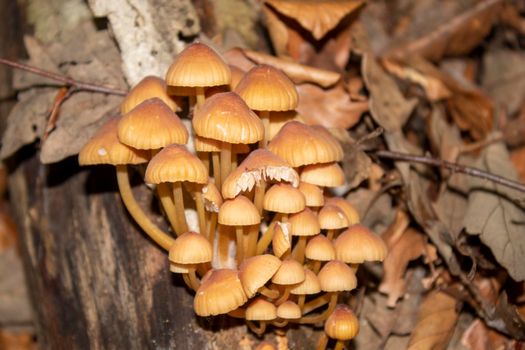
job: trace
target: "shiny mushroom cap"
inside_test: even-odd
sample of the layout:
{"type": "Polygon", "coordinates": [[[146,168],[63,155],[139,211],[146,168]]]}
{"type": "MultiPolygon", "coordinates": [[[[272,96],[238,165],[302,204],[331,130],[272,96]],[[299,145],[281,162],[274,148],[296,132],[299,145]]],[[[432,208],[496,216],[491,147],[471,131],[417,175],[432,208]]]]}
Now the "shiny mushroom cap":
{"type": "Polygon", "coordinates": [[[145,179],[146,182],[156,184],[166,182],[181,182],[186,181],[199,184],[206,184],[208,181],[208,174],[207,170],[201,161],[194,155],[187,150],[184,146],[176,145],[170,145],[162,150],[151,159],[146,170],[145,179]]]}

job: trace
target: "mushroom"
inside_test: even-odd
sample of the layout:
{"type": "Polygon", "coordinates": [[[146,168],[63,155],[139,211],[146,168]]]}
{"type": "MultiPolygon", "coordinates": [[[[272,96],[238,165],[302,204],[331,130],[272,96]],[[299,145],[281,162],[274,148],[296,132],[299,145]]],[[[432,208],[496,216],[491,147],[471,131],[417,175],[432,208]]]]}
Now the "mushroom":
{"type": "Polygon", "coordinates": [[[265,333],[266,327],[266,321],[271,321],[277,318],[277,309],[275,305],[268,301],[260,297],[256,297],[253,301],[249,303],[245,314],[246,322],[250,329],[259,336],[265,333]],[[255,324],[251,321],[259,321],[259,327],[255,326],[255,324]]]}
{"type": "Polygon", "coordinates": [[[180,106],[168,95],[166,82],[160,78],[155,76],[147,76],[130,90],[120,105],[120,110],[122,115],[126,114],[142,102],[152,98],[160,98],[171,110],[175,112],[180,109],[180,106]]]}
{"type": "Polygon", "coordinates": [[[324,326],[324,333],[320,339],[318,344],[315,350],[325,350],[329,337],[337,340],[334,350],[344,350],[344,342],[353,338],[356,336],[359,330],[359,322],[357,318],[350,308],[346,305],[338,304],[333,312],[327,319],[324,326]]]}

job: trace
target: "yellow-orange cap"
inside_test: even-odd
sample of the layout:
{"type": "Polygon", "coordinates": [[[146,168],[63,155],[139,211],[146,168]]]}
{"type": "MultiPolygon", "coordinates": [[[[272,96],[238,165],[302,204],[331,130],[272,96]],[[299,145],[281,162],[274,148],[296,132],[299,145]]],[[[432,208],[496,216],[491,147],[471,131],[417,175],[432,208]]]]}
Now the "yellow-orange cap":
{"type": "Polygon", "coordinates": [[[339,229],[344,228],[349,226],[348,220],[344,214],[342,210],[335,206],[330,204],[326,204],[319,212],[318,217],[321,229],[339,229]]]}
{"type": "Polygon", "coordinates": [[[240,195],[234,199],[224,201],[219,211],[218,222],[223,225],[236,226],[245,226],[259,224],[261,220],[259,212],[253,203],[247,198],[244,196],[240,195]]]}
{"type": "Polygon", "coordinates": [[[272,152],[278,155],[289,163],[294,167],[311,164],[333,162],[342,160],[343,156],[343,151],[340,144],[330,139],[323,133],[314,128],[302,123],[296,121],[292,121],[285,124],[268,145],[268,149],[272,152]]]}
{"type": "Polygon", "coordinates": [[[238,276],[237,271],[228,269],[219,269],[217,270],[211,270],[203,277],[201,285],[196,293],[194,301],[194,308],[197,315],[202,316],[209,316],[227,313],[236,309],[247,301],[247,299],[238,276]]]}
{"type": "Polygon", "coordinates": [[[289,111],[273,112],[270,116],[270,131],[269,133],[270,137],[270,141],[274,137],[287,122],[294,120],[301,122],[304,120],[300,117],[294,109],[289,111]]]}
{"type": "Polygon", "coordinates": [[[285,111],[295,109],[298,103],[298,95],[294,84],[283,72],[269,65],[259,65],[248,71],[235,88],[235,92],[239,94],[251,109],[261,111],[285,111]]]}
{"type": "Polygon", "coordinates": [[[213,86],[230,84],[231,80],[231,75],[230,68],[216,51],[206,45],[199,43],[194,43],[185,48],[182,52],[178,54],[174,61],[171,65],[166,75],[166,84],[172,86],[203,87],[209,87],[213,86]]]}
{"type": "Polygon", "coordinates": [[[252,190],[254,186],[259,184],[261,180],[268,181],[273,180],[290,182],[293,186],[297,187],[298,183],[298,174],[287,162],[265,149],[259,149],[250,153],[246,158],[224,181],[222,188],[222,193],[225,198],[232,198],[243,192],[252,190]]]}
{"type": "Polygon", "coordinates": [[[263,341],[254,349],[257,350],[277,350],[277,347],[276,347],[271,343],[268,341],[263,341]]]}
{"type": "Polygon", "coordinates": [[[147,162],[148,156],[144,151],[135,149],[120,142],[117,136],[117,127],[120,117],[115,117],[107,121],[83,147],[79,154],[79,165],[85,165],[108,164],[116,165],[129,164],[139,164],[147,162]]]}
{"type": "Polygon", "coordinates": [[[143,102],[122,117],[118,125],[118,136],[121,142],[138,149],[145,149],[149,150],[158,149],[173,144],[186,144],[188,140],[188,131],[178,116],[161,100],[157,98],[153,98],[143,102]]]}
{"type": "Polygon", "coordinates": [[[383,261],[385,258],[387,253],[387,249],[386,245],[382,239],[364,226],[359,224],[354,224],[338,236],[334,243],[337,259],[349,263],[362,263],[366,261],[383,261]]]}
{"type": "Polygon", "coordinates": [[[348,306],[342,304],[338,304],[335,309],[330,315],[325,322],[324,329],[326,334],[331,338],[344,341],[349,340],[355,337],[359,331],[359,322],[356,316],[348,306]]]}
{"type": "Polygon", "coordinates": [[[171,99],[167,92],[167,86],[164,80],[155,76],[147,76],[131,89],[124,99],[121,104],[121,113],[124,115],[141,103],[151,98],[159,98],[173,111],[180,109],[172,98],[171,99]]]}
{"type": "Polygon", "coordinates": [[[324,205],[325,201],[323,194],[323,190],[317,186],[304,182],[300,182],[298,189],[302,192],[305,198],[306,202],[306,206],[313,207],[319,207],[324,205]]]}
{"type": "Polygon", "coordinates": [[[281,213],[296,213],[302,211],[305,207],[305,200],[303,194],[296,188],[291,185],[283,183],[274,184],[265,194],[263,206],[265,210],[281,213]]]}
{"type": "Polygon", "coordinates": [[[337,260],[332,260],[327,263],[323,267],[319,272],[318,277],[322,290],[328,292],[333,292],[348,291],[354,289],[357,285],[357,280],[355,275],[353,271],[349,266],[342,262],[337,260]]]}
{"type": "Polygon", "coordinates": [[[336,256],[334,247],[331,241],[324,235],[320,234],[310,239],[307,244],[305,250],[305,255],[308,259],[312,260],[321,261],[327,261],[334,260],[336,256]]]}
{"type": "Polygon", "coordinates": [[[301,181],[319,186],[326,187],[336,187],[341,186],[345,184],[345,176],[342,168],[335,162],[330,163],[322,163],[306,165],[301,172],[301,181]]]}
{"type": "Polygon", "coordinates": [[[202,191],[205,207],[207,211],[219,213],[219,209],[223,202],[223,199],[216,185],[212,182],[208,182],[208,184],[202,188],[202,191]]]}
{"type": "Polygon", "coordinates": [[[304,268],[300,263],[290,258],[285,260],[284,260],[279,268],[272,278],[272,282],[276,284],[283,285],[291,285],[295,284],[300,283],[305,280],[304,268]]]}
{"type": "Polygon", "coordinates": [[[169,261],[179,264],[196,264],[209,262],[212,260],[213,250],[211,245],[205,237],[200,234],[193,232],[186,232],[177,238],[174,243],[170,248],[169,253],[169,261]]]}
{"type": "Polygon", "coordinates": [[[301,318],[302,314],[300,308],[297,304],[293,302],[288,300],[283,303],[277,307],[277,315],[279,318],[286,319],[297,319],[301,318]]]}
{"type": "Polygon", "coordinates": [[[291,229],[292,235],[297,236],[311,236],[319,234],[321,228],[320,227],[317,216],[313,211],[306,207],[303,211],[297,213],[290,216],[289,221],[291,225],[291,229]]]}
{"type": "Polygon", "coordinates": [[[260,297],[257,297],[247,305],[245,316],[246,320],[258,320],[263,321],[274,320],[277,316],[277,309],[275,305],[268,301],[260,297]]]}
{"type": "Polygon", "coordinates": [[[355,208],[346,200],[340,197],[326,197],[325,199],[325,203],[327,204],[334,205],[341,209],[346,216],[348,220],[350,225],[356,224],[360,222],[359,214],[355,208]]]}
{"type": "Polygon", "coordinates": [[[259,118],[244,102],[238,95],[232,92],[225,92],[216,94],[205,101],[204,104],[195,111],[192,123],[196,134],[202,137],[218,140],[232,144],[243,143],[248,144],[257,142],[263,138],[264,132],[264,128],[262,122],[259,118]]]}
{"type": "Polygon", "coordinates": [[[305,269],[305,280],[292,288],[290,291],[291,294],[298,295],[308,295],[315,294],[321,292],[320,282],[319,281],[316,274],[312,271],[306,268],[305,269]]]}
{"type": "Polygon", "coordinates": [[[275,256],[280,257],[284,255],[287,252],[291,250],[291,241],[292,239],[290,229],[290,223],[285,223],[277,222],[274,227],[274,230],[272,238],[272,249],[275,256]]]}
{"type": "Polygon", "coordinates": [[[246,259],[242,262],[239,268],[239,276],[245,292],[249,299],[256,294],[258,290],[268,282],[278,270],[281,265],[281,260],[272,255],[266,254],[255,256],[246,259]]]}
{"type": "Polygon", "coordinates": [[[183,146],[177,145],[170,145],[162,150],[151,159],[146,170],[145,181],[149,183],[178,182],[186,181],[205,185],[208,181],[208,174],[207,170],[200,160],[183,146]]]}

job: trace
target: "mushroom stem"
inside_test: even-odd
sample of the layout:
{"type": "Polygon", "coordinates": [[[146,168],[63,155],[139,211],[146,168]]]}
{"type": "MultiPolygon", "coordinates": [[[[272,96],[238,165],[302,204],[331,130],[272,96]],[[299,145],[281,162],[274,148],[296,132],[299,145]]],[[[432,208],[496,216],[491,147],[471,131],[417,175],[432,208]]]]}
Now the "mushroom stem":
{"type": "Polygon", "coordinates": [[[144,232],[160,246],[167,251],[171,248],[175,240],[157,227],[146,215],[135,200],[130,186],[128,173],[126,165],[117,165],[116,167],[117,181],[122,200],[126,208],[135,221],[144,231],[144,232]]]}
{"type": "Polygon", "coordinates": [[[205,101],[205,94],[204,87],[196,87],[196,97],[197,101],[196,103],[197,107],[200,107],[205,101]]]}
{"type": "Polygon", "coordinates": [[[261,237],[257,243],[256,250],[256,255],[260,255],[261,254],[266,250],[272,239],[273,235],[274,227],[277,221],[277,214],[269,225],[265,232],[261,237]]]}
{"type": "Polygon", "coordinates": [[[210,171],[210,164],[209,153],[207,152],[197,152],[198,157],[204,165],[206,168],[208,175],[210,171]]]}
{"type": "Polygon", "coordinates": [[[179,232],[179,224],[177,220],[176,210],[171,196],[171,192],[167,183],[158,183],[157,186],[157,192],[162,206],[170,224],[173,229],[178,236],[183,232],[179,232]]]}
{"type": "Polygon", "coordinates": [[[283,303],[288,300],[290,294],[291,286],[285,286],[282,295],[273,303],[277,306],[283,303]]]}
{"type": "Polygon", "coordinates": [[[204,201],[201,190],[194,191],[196,209],[197,209],[199,224],[199,232],[206,237],[206,217],[204,205],[204,201]]]}
{"type": "Polygon", "coordinates": [[[272,322],[272,324],[276,327],[281,328],[285,327],[288,323],[290,321],[286,320],[283,320],[277,321],[278,320],[272,322]]]}
{"type": "Polygon", "coordinates": [[[174,182],[173,185],[173,196],[177,219],[179,226],[177,233],[179,235],[188,231],[188,228],[185,215],[184,208],[183,192],[182,187],[182,182],[174,182]]]}
{"type": "Polygon", "coordinates": [[[213,173],[217,187],[220,189],[222,185],[221,179],[220,168],[220,156],[219,152],[212,152],[212,161],[213,173]]]}
{"type": "Polygon", "coordinates": [[[344,341],[340,340],[337,340],[337,342],[334,348],[334,350],[344,350],[344,341]]]}
{"type": "Polygon", "coordinates": [[[317,261],[313,261],[312,268],[311,268],[313,272],[317,274],[319,271],[321,267],[321,261],[315,260],[317,261]]]}
{"type": "Polygon", "coordinates": [[[297,243],[293,250],[292,254],[295,259],[296,260],[301,264],[305,263],[304,262],[304,256],[306,244],[307,237],[305,236],[299,236],[298,242],[297,243]]]}
{"type": "Polygon", "coordinates": [[[210,243],[213,245],[216,228],[217,221],[218,217],[218,213],[216,212],[211,212],[210,218],[209,219],[207,233],[207,237],[210,243]]]}
{"type": "Polygon", "coordinates": [[[220,154],[220,160],[221,178],[223,182],[226,179],[229,174],[231,170],[231,159],[232,155],[231,148],[231,144],[226,142],[222,142],[222,146],[220,154]]]}
{"type": "Polygon", "coordinates": [[[260,321],[259,323],[259,327],[256,326],[255,323],[249,320],[246,320],[246,322],[251,331],[253,332],[259,336],[263,335],[266,329],[266,322],[264,321],[260,321]]]}
{"type": "Polygon", "coordinates": [[[245,257],[247,258],[256,255],[257,247],[257,242],[259,234],[259,225],[253,225],[249,228],[248,239],[247,252],[245,253],[245,257]]]}
{"type": "Polygon", "coordinates": [[[303,315],[304,314],[306,314],[328,303],[330,299],[330,295],[331,294],[327,293],[325,294],[320,296],[310,301],[304,305],[303,315]]]}
{"type": "Polygon", "coordinates": [[[333,240],[333,239],[335,235],[335,229],[328,229],[326,235],[326,236],[329,240],[333,240]]]}
{"type": "Polygon", "coordinates": [[[317,344],[316,349],[317,350],[325,350],[328,344],[329,339],[326,334],[326,333],[323,332],[317,344]]]}
{"type": "Polygon", "coordinates": [[[265,148],[270,138],[270,112],[268,111],[260,111],[260,117],[263,123],[264,129],[265,130],[264,137],[259,143],[259,148],[265,148]]]}
{"type": "Polygon", "coordinates": [[[313,324],[317,323],[322,322],[327,319],[329,315],[333,312],[336,306],[338,297],[338,293],[336,292],[330,292],[330,299],[328,307],[325,311],[318,315],[306,316],[301,318],[298,322],[298,323],[303,324],[313,324]]]}
{"type": "Polygon", "coordinates": [[[270,299],[277,299],[280,295],[279,291],[277,290],[271,289],[265,286],[261,286],[263,287],[259,288],[258,292],[263,295],[270,299]]]}
{"type": "Polygon", "coordinates": [[[200,286],[200,282],[196,276],[196,270],[195,268],[191,268],[190,270],[189,268],[188,276],[191,287],[194,291],[197,291],[200,286]]]}
{"type": "Polygon", "coordinates": [[[244,230],[242,226],[236,226],[235,231],[236,231],[237,247],[237,261],[238,265],[243,261],[244,255],[243,257],[244,237],[244,230]]]}
{"type": "Polygon", "coordinates": [[[262,180],[255,186],[254,203],[255,206],[258,210],[260,215],[261,214],[262,216],[263,211],[263,207],[265,191],[266,187],[266,181],[262,180]]]}
{"type": "Polygon", "coordinates": [[[302,294],[298,296],[298,300],[297,303],[301,311],[302,313],[303,311],[306,298],[306,295],[304,294],[302,294]]]}

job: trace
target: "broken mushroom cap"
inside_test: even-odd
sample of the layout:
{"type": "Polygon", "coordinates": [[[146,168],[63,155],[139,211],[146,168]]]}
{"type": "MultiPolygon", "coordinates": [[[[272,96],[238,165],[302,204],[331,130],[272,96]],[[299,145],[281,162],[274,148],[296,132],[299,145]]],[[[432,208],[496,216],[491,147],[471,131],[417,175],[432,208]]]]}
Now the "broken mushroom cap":
{"type": "Polygon", "coordinates": [[[146,170],[145,179],[146,182],[156,184],[166,182],[181,182],[186,181],[205,185],[208,181],[208,171],[200,160],[183,146],[177,145],[170,145],[162,150],[151,159],[146,170]]]}
{"type": "Polygon", "coordinates": [[[235,92],[242,98],[251,109],[259,111],[284,111],[296,109],[298,102],[298,95],[294,83],[281,71],[269,65],[259,65],[247,72],[235,88],[235,92]]]}
{"type": "Polygon", "coordinates": [[[138,149],[153,150],[162,148],[172,144],[186,144],[188,140],[189,135],[188,131],[178,116],[159,98],[152,98],[141,103],[122,117],[118,125],[118,136],[121,142],[138,149]]]}
{"type": "Polygon", "coordinates": [[[169,251],[169,261],[180,264],[196,264],[210,262],[212,258],[213,252],[212,246],[204,236],[195,232],[186,232],[177,238],[169,251]]]}
{"type": "Polygon", "coordinates": [[[219,54],[214,50],[208,46],[201,43],[195,43],[188,46],[181,52],[177,55],[174,61],[171,65],[166,75],[166,82],[168,86],[189,87],[206,87],[231,84],[231,75],[230,68],[219,54]]]}
{"type": "Polygon", "coordinates": [[[223,225],[234,226],[246,226],[259,224],[261,220],[259,212],[253,203],[247,198],[244,196],[240,195],[234,199],[224,201],[220,208],[218,218],[218,222],[223,225]]]}
{"type": "Polygon", "coordinates": [[[279,257],[283,256],[286,252],[291,250],[291,241],[292,239],[290,229],[290,224],[288,223],[277,222],[274,227],[274,230],[272,238],[272,249],[275,256],[279,257]]]}
{"type": "Polygon", "coordinates": [[[205,206],[206,210],[210,212],[214,212],[218,213],[220,207],[223,203],[223,199],[216,185],[212,182],[208,182],[207,186],[202,187],[202,192],[205,206]]]}
{"type": "Polygon", "coordinates": [[[260,297],[258,297],[253,299],[248,305],[246,309],[246,313],[245,316],[246,320],[254,320],[265,321],[274,320],[277,316],[277,309],[275,305],[268,301],[260,297]]]}
{"type": "Polygon", "coordinates": [[[247,301],[247,299],[238,275],[237,271],[228,269],[218,269],[216,270],[211,270],[203,277],[201,286],[197,290],[194,301],[194,308],[197,315],[202,316],[209,316],[227,313],[236,309],[247,301]]]}
{"type": "Polygon", "coordinates": [[[335,309],[330,315],[325,322],[324,330],[328,337],[342,341],[349,340],[355,337],[359,331],[359,322],[357,318],[351,309],[346,305],[338,304],[335,309]]]}
{"type": "Polygon", "coordinates": [[[341,186],[345,184],[345,176],[343,170],[335,161],[331,163],[323,163],[313,164],[307,165],[302,169],[300,177],[302,182],[308,183],[319,186],[324,187],[336,187],[341,186]]]}
{"type": "Polygon", "coordinates": [[[334,247],[331,241],[324,235],[320,234],[310,239],[307,244],[305,250],[305,255],[308,259],[318,261],[329,261],[334,260],[336,256],[334,247]]]}
{"type": "Polygon", "coordinates": [[[305,199],[302,193],[291,185],[282,183],[279,183],[274,185],[265,193],[263,206],[265,210],[288,214],[300,212],[305,208],[305,199]]]}
{"type": "Polygon", "coordinates": [[[285,160],[294,167],[311,164],[334,162],[342,160],[343,156],[343,151],[341,145],[332,137],[331,139],[323,133],[312,127],[296,121],[292,121],[285,124],[268,145],[268,150],[276,154],[285,160]]]}
{"type": "Polygon", "coordinates": [[[343,262],[337,260],[333,260],[326,263],[318,273],[318,277],[322,290],[326,292],[336,292],[353,290],[357,285],[357,280],[355,274],[351,268],[343,262]]]}
{"type": "Polygon", "coordinates": [[[306,208],[300,212],[294,214],[290,216],[289,221],[291,225],[291,229],[292,235],[297,236],[313,236],[319,234],[321,229],[319,223],[317,216],[313,211],[308,208],[306,208]]]}
{"type": "Polygon", "coordinates": [[[362,263],[366,261],[383,261],[387,254],[387,249],[386,245],[382,239],[365,226],[360,224],[356,224],[351,226],[337,237],[334,243],[336,254],[336,258],[347,263],[362,263]]]}
{"type": "Polygon", "coordinates": [[[80,151],[78,159],[80,165],[88,165],[109,164],[114,165],[135,164],[139,164],[147,162],[148,156],[145,151],[135,149],[120,142],[117,135],[117,127],[121,117],[115,117],[108,120],[84,146],[80,151]]]}
{"type": "Polygon", "coordinates": [[[174,112],[181,108],[179,108],[173,99],[171,99],[167,92],[167,86],[164,80],[155,76],[147,76],[132,88],[121,103],[120,110],[123,115],[130,111],[138,105],[147,100],[153,98],[159,98],[174,112]]]}
{"type": "Polygon", "coordinates": [[[349,223],[348,220],[342,210],[335,206],[330,204],[326,204],[319,212],[318,216],[320,227],[323,229],[339,229],[343,228],[348,227],[349,223]]]}
{"type": "Polygon", "coordinates": [[[281,265],[281,260],[272,255],[266,254],[255,256],[246,259],[242,262],[239,268],[239,277],[244,288],[246,295],[250,298],[256,294],[258,290],[268,282],[278,270],[281,265]]]}

